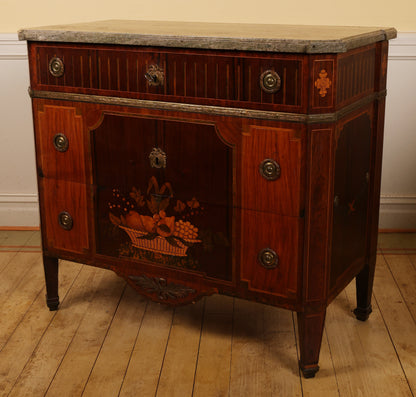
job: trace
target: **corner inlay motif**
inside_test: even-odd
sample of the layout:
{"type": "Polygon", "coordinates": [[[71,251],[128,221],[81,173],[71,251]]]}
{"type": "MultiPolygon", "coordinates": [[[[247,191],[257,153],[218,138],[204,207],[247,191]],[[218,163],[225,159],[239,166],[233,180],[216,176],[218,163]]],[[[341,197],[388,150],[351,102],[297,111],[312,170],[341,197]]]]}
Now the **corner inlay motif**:
{"type": "Polygon", "coordinates": [[[327,95],[327,91],[330,87],[332,83],[331,82],[329,78],[327,77],[328,75],[327,71],[324,69],[322,69],[319,74],[319,78],[315,81],[315,87],[319,90],[319,94],[321,97],[325,97],[327,95]]]}

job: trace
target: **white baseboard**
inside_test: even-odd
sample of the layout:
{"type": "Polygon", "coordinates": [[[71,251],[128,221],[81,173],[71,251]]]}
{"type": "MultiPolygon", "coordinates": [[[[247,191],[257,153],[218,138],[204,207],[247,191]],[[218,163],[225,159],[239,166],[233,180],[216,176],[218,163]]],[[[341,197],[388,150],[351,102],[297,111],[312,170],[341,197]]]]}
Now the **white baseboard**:
{"type": "Polygon", "coordinates": [[[28,56],[27,55],[27,43],[24,41],[18,41],[17,34],[13,33],[7,34],[0,34],[0,60],[27,60],[28,56]]]}
{"type": "Polygon", "coordinates": [[[380,212],[379,229],[395,229],[399,230],[410,229],[416,229],[416,195],[408,196],[396,196],[382,195],[380,201],[380,212]]]}
{"type": "Polygon", "coordinates": [[[38,198],[37,194],[0,194],[0,227],[39,227],[39,217],[38,198]]]}

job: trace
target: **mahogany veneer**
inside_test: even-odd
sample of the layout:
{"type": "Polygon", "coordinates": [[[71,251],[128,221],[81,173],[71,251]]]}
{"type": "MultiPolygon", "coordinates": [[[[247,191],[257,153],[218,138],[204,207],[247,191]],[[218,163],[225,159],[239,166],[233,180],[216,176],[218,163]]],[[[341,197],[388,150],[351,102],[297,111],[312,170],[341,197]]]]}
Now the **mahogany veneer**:
{"type": "Polygon", "coordinates": [[[297,312],[299,325],[300,367],[307,378],[318,372],[318,361],[327,304],[356,276],[357,283],[357,319],[366,320],[371,311],[371,295],[376,254],[388,41],[396,35],[394,29],[379,30],[370,28],[298,27],[305,35],[304,40],[292,35],[294,27],[236,25],[237,33],[227,25],[205,25],[197,26],[195,35],[177,32],[181,25],[108,21],[103,23],[34,29],[20,32],[20,38],[28,41],[44,260],[48,307],[58,309],[58,258],[112,269],[140,293],[155,301],[173,305],[188,304],[205,295],[221,293],[283,307],[297,312]],[[224,38],[224,31],[230,31],[230,39],[224,38]]]}

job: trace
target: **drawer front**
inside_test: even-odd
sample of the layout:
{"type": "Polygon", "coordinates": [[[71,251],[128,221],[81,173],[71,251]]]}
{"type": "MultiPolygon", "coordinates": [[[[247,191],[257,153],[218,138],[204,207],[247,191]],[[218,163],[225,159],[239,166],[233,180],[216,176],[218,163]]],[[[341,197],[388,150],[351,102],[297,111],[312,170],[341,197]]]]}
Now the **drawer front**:
{"type": "Polygon", "coordinates": [[[247,282],[249,290],[268,293],[288,298],[295,298],[298,290],[298,279],[301,254],[301,231],[303,222],[300,218],[284,217],[277,215],[253,211],[243,211],[241,219],[242,234],[241,247],[241,280],[247,282]]]}
{"type": "Polygon", "coordinates": [[[56,106],[45,105],[40,107],[36,113],[36,140],[38,151],[38,162],[40,169],[41,176],[84,183],[86,179],[85,172],[83,121],[81,116],[77,114],[76,108],[72,107],[56,106]]]}
{"type": "Polygon", "coordinates": [[[44,234],[44,243],[47,249],[60,250],[60,249],[79,253],[85,253],[89,248],[87,210],[87,189],[86,185],[77,183],[60,181],[49,179],[41,178],[39,182],[41,206],[43,215],[43,227],[46,234],[44,234]]]}
{"type": "Polygon", "coordinates": [[[242,59],[242,97],[244,101],[261,104],[265,104],[284,105],[293,112],[302,105],[302,75],[303,70],[302,57],[281,57],[246,57],[242,59]]]}
{"type": "Polygon", "coordinates": [[[74,47],[65,43],[59,46],[44,44],[31,44],[31,51],[36,62],[32,69],[32,84],[34,89],[40,89],[156,100],[236,107],[270,110],[280,110],[298,112],[302,111],[303,80],[306,75],[305,57],[300,55],[268,55],[262,56],[257,54],[223,51],[157,49],[142,47],[86,46],[74,47]]]}
{"type": "Polygon", "coordinates": [[[298,217],[304,208],[302,191],[304,168],[303,163],[305,148],[305,133],[301,130],[255,126],[250,125],[243,134],[242,155],[242,175],[241,179],[242,195],[242,208],[298,217]]]}
{"type": "Polygon", "coordinates": [[[31,73],[35,80],[31,84],[47,86],[48,89],[68,87],[72,87],[80,89],[92,89],[97,87],[96,58],[96,52],[93,47],[76,48],[66,45],[59,46],[53,45],[36,45],[32,44],[29,48],[32,55],[32,59],[36,62],[31,62],[31,73]]]}

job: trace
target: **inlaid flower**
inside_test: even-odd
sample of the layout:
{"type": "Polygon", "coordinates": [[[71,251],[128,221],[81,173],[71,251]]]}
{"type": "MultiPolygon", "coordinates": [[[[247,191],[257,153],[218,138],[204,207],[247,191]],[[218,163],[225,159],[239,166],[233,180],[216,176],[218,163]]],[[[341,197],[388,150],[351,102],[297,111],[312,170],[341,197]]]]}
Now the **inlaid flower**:
{"type": "Polygon", "coordinates": [[[328,77],[328,72],[324,69],[322,69],[319,74],[319,78],[315,81],[315,87],[319,90],[319,94],[322,98],[326,96],[328,91],[327,91],[330,87],[332,83],[328,77]]]}

